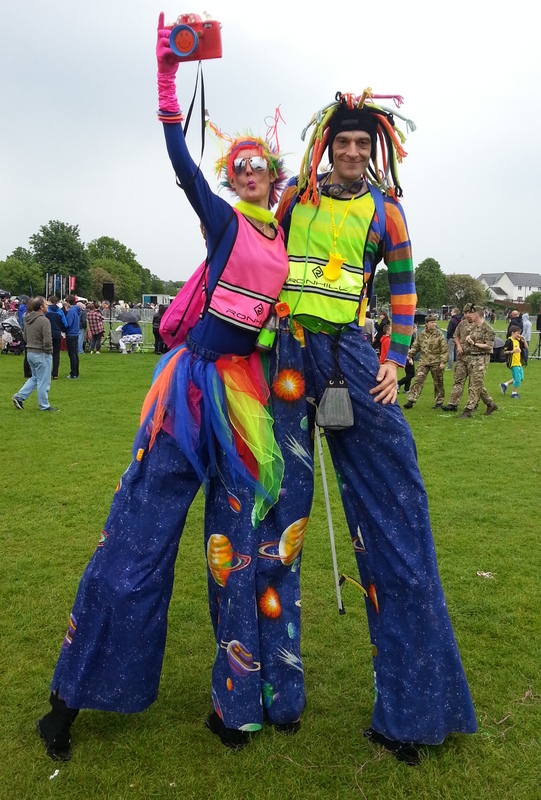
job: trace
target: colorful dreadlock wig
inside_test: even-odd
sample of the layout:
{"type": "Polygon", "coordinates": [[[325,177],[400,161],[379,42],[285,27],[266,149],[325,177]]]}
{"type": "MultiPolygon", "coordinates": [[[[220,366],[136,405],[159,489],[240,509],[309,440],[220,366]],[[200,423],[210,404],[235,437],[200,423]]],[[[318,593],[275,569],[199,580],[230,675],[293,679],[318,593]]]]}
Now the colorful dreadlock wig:
{"type": "Polygon", "coordinates": [[[254,149],[268,161],[270,173],[276,180],[271,184],[269,200],[269,210],[277,203],[287,180],[287,175],[283,160],[280,156],[278,148],[270,142],[254,136],[249,133],[244,134],[232,139],[220,133],[220,139],[230,142],[229,146],[216,163],[216,174],[222,177],[221,185],[234,193],[231,183],[231,179],[234,175],[233,163],[239,151],[247,148],[254,149]]]}
{"type": "Polygon", "coordinates": [[[372,141],[371,157],[365,177],[383,192],[398,200],[402,195],[402,189],[397,176],[397,166],[407,154],[403,148],[405,136],[395,125],[394,116],[399,117],[405,121],[407,131],[415,131],[415,124],[394,110],[375,103],[374,100],[392,99],[398,109],[403,102],[401,95],[385,95],[375,94],[368,88],[359,96],[337,92],[334,102],[315,113],[300,137],[304,141],[308,130],[313,126],[307,149],[303,157],[297,186],[287,190],[283,197],[277,216],[280,217],[280,210],[288,205],[296,192],[303,203],[308,201],[317,206],[319,202],[317,171],[326,149],[329,153],[329,160],[332,164],[332,144],[338,132],[346,130],[362,130],[368,132],[372,141]]]}

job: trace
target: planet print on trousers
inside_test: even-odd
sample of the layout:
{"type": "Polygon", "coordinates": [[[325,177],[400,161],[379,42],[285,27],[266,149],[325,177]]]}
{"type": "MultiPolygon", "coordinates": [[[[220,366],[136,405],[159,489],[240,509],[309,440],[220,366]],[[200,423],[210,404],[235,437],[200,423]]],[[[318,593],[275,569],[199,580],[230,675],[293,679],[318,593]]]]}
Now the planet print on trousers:
{"type": "Polygon", "coordinates": [[[214,579],[219,586],[225,587],[225,586],[233,565],[233,549],[230,541],[225,535],[219,534],[212,534],[209,538],[207,546],[207,560],[210,571],[214,579]]]}
{"type": "Polygon", "coordinates": [[[248,566],[251,562],[251,556],[249,556],[234,552],[230,540],[224,534],[212,534],[209,538],[207,545],[207,561],[209,569],[216,583],[221,587],[225,587],[230,573],[240,570],[248,566]]]}
{"type": "Polygon", "coordinates": [[[221,641],[221,648],[226,649],[229,666],[233,673],[239,677],[247,678],[250,673],[260,671],[261,667],[260,662],[255,662],[252,655],[240,641],[236,640],[232,640],[228,642],[221,641]]]}
{"type": "Polygon", "coordinates": [[[280,539],[279,546],[279,553],[282,563],[287,566],[292,564],[299,555],[303,545],[305,531],[308,521],[308,517],[304,517],[294,522],[285,529],[280,539]]]}

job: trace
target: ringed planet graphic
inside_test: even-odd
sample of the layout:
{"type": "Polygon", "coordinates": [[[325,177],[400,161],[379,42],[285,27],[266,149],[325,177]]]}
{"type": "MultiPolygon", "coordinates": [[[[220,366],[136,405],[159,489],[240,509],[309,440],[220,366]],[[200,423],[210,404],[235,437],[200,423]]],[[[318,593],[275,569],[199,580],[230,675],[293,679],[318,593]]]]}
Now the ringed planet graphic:
{"type": "Polygon", "coordinates": [[[353,547],[355,552],[366,552],[366,548],[364,542],[360,528],[358,525],[357,530],[357,535],[352,539],[353,547]]]}
{"type": "Polygon", "coordinates": [[[207,560],[210,571],[216,583],[224,588],[231,572],[237,571],[246,567],[251,563],[251,557],[237,553],[233,549],[230,541],[227,536],[220,534],[212,534],[209,538],[207,545],[207,560]]]}
{"type": "Polygon", "coordinates": [[[308,517],[304,517],[291,524],[282,534],[279,545],[279,554],[283,564],[287,566],[292,564],[299,555],[303,545],[305,531],[308,521],[308,517]]]}
{"type": "Polygon", "coordinates": [[[250,673],[260,671],[261,667],[260,662],[255,662],[252,655],[240,641],[236,640],[232,640],[228,642],[221,641],[221,648],[226,650],[228,661],[230,668],[235,675],[242,678],[247,677],[250,673]]]}
{"type": "Polygon", "coordinates": [[[284,565],[289,566],[293,565],[300,554],[303,544],[305,530],[308,522],[308,517],[304,517],[294,522],[285,529],[280,539],[261,543],[258,549],[258,557],[265,558],[271,560],[281,560],[284,565]]]}
{"type": "Polygon", "coordinates": [[[97,546],[99,547],[103,547],[107,538],[107,533],[104,528],[100,534],[100,538],[97,546]]]}

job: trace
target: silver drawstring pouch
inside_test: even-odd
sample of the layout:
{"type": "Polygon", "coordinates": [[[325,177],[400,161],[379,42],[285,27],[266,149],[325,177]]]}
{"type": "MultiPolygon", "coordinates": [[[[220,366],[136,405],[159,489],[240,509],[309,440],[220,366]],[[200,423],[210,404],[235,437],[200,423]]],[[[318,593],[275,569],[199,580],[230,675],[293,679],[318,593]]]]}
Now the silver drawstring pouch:
{"type": "Polygon", "coordinates": [[[317,407],[316,418],[316,424],[321,427],[327,430],[339,430],[346,429],[354,425],[354,417],[351,399],[348,389],[347,383],[343,376],[331,378],[328,382],[320,402],[317,407]]]}

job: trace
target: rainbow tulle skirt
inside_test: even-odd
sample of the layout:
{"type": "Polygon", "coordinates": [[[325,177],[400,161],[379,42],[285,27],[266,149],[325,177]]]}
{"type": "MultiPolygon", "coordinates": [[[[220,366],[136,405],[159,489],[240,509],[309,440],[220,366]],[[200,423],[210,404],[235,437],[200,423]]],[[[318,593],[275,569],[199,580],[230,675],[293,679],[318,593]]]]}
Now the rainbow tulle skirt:
{"type": "Polygon", "coordinates": [[[252,520],[255,528],[277,501],[284,472],[284,462],[273,432],[273,421],[268,404],[269,390],[259,355],[255,353],[248,357],[215,354],[188,342],[172,350],[161,359],[154,372],[153,383],[144,402],[141,414],[141,425],[134,444],[134,455],[142,448],[152,448],[157,435],[162,430],[172,436],[206,487],[210,478],[217,476],[217,451],[224,452],[234,481],[246,483],[254,489],[254,505],[252,520]]]}

